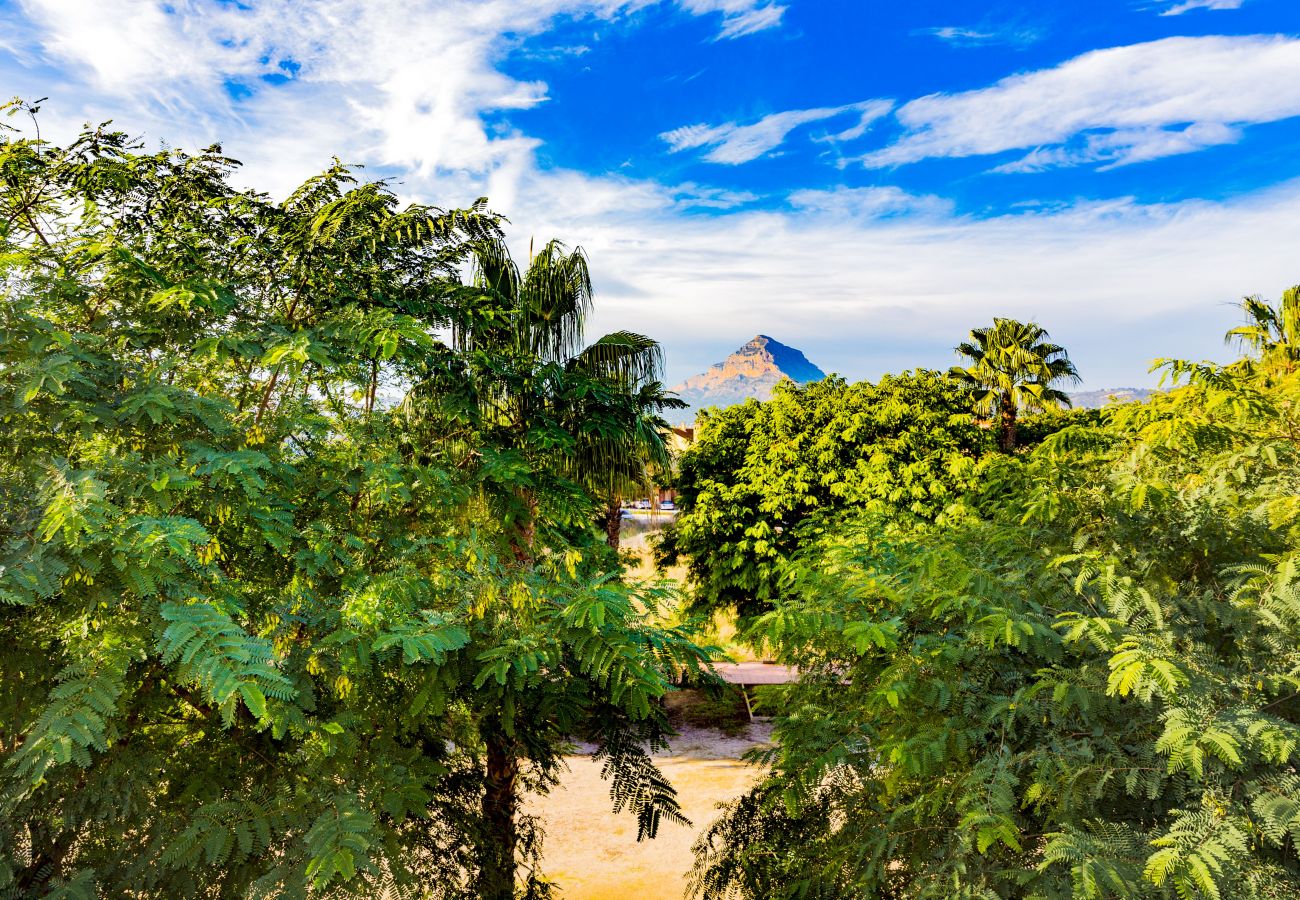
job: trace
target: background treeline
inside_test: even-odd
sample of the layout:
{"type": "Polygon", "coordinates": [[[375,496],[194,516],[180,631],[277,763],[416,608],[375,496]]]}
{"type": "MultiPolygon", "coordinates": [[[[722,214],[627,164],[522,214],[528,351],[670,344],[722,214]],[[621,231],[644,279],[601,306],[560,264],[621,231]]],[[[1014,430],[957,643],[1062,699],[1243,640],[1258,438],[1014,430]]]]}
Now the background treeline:
{"type": "Polygon", "coordinates": [[[522,792],[550,787],[572,738],[595,742],[617,807],[638,817],[643,835],[680,815],[672,790],[648,758],[668,728],[655,699],[708,657],[681,629],[655,625],[668,588],[622,583],[619,556],[606,545],[606,508],[662,458],[658,345],[625,332],[583,343],[591,287],[583,254],[548,243],[520,270],[505,251],[498,219],[480,203],[463,211],[400,205],[384,183],[359,184],[337,164],[280,202],[230,186],[233,163],[218,151],[145,153],[104,128],[58,148],[28,130],[0,136],[0,762],[0,896],[481,896],[545,896],[550,888],[537,866],[541,834],[518,809],[522,792]]]}
{"type": "Polygon", "coordinates": [[[1000,319],[957,349],[969,364],[944,377],[924,371],[853,387],[833,382],[784,390],[773,400],[711,415],[681,466],[682,512],[663,548],[685,556],[698,580],[695,602],[704,610],[740,612],[750,641],[803,673],[776,705],[776,746],[762,755],[772,772],[700,838],[695,886],[705,898],[1035,898],[1080,897],[1280,898],[1300,895],[1300,311],[1300,288],[1291,288],[1276,305],[1255,297],[1242,302],[1248,324],[1228,334],[1247,354],[1234,365],[1161,361],[1168,389],[1142,404],[1020,418],[1023,409],[1060,405],[1057,385],[1074,376],[1067,357],[1036,327],[1000,319]]]}

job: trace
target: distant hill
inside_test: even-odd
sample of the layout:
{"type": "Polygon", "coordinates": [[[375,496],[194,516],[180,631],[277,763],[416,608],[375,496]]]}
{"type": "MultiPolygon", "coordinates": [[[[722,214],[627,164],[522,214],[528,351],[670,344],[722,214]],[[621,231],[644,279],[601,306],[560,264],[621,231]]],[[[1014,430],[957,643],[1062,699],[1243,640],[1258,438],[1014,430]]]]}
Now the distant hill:
{"type": "Polygon", "coordinates": [[[721,362],[714,364],[705,372],[690,378],[672,389],[690,405],[688,409],[672,412],[672,419],[688,423],[700,408],[712,406],[727,407],[749,399],[768,400],[776,384],[787,378],[798,383],[817,381],[825,377],[825,373],[809,361],[801,351],[783,344],[766,335],[757,335],[721,362]]]}
{"type": "Polygon", "coordinates": [[[1069,395],[1075,408],[1099,408],[1107,405],[1112,402],[1144,401],[1154,392],[1150,389],[1132,388],[1115,388],[1073,393],[1069,395]]]}

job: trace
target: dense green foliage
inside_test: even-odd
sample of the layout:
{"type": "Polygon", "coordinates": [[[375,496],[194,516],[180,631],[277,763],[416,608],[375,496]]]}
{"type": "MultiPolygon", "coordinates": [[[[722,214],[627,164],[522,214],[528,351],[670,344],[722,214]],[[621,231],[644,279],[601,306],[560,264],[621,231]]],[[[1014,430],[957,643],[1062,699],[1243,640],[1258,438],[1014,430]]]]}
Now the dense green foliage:
{"type": "Polygon", "coordinates": [[[782,382],[769,403],[754,402],[708,413],[698,425],[698,441],[680,460],[677,484],[681,512],[661,545],[665,559],[688,558],[696,605],[708,609],[729,607],[748,617],[763,612],[782,592],[786,565],[797,551],[823,533],[841,533],[846,521],[865,510],[931,521],[972,483],[977,458],[992,448],[989,434],[975,424],[966,390],[936,372],[920,371],[854,384],[833,378],[801,387],[782,382]]]}
{"type": "Polygon", "coordinates": [[[1017,447],[1022,449],[1036,446],[1057,432],[1072,426],[1096,426],[1102,424],[1104,417],[1103,408],[1071,408],[1050,410],[1017,418],[1016,437],[1017,447]]]}
{"type": "MultiPolygon", "coordinates": [[[[614,437],[627,412],[630,370],[616,361],[652,349],[637,335],[603,338],[579,366],[558,359],[562,346],[499,338],[534,332],[523,318],[548,312],[484,281],[482,259],[506,260],[496,219],[483,209],[401,208],[384,184],[358,184],[338,165],[279,202],[229,186],[232,164],[217,152],[142,154],[116,133],[96,130],[64,149],[15,133],[0,142],[0,679],[0,896],[324,896],[333,894],[510,897],[516,858],[528,865],[520,886],[533,897],[548,891],[536,864],[540,835],[516,810],[520,790],[547,788],[572,737],[596,742],[618,806],[632,810],[646,835],[680,813],[670,788],[646,755],[667,729],[654,700],[705,657],[682,631],[652,625],[666,589],[626,584],[596,525],[600,502],[571,463],[572,448],[614,437]],[[497,815],[512,819],[504,859],[497,815]],[[511,417],[509,397],[530,404],[526,418],[511,417]],[[444,344],[447,331],[476,340],[444,344]]],[[[566,315],[569,343],[580,341],[582,315],[566,315]]]]}
{"type": "Polygon", "coordinates": [[[778,719],[772,774],[714,825],[699,844],[698,886],[703,897],[1037,898],[1080,897],[1284,898],[1300,895],[1300,379],[1270,366],[1267,380],[1250,367],[1169,363],[1182,387],[1104,412],[1102,422],[1061,429],[1029,454],[990,457],[981,464],[976,489],[931,523],[874,516],[826,538],[791,567],[799,588],[754,627],[804,674],[778,719]]]}
{"type": "MultiPolygon", "coordinates": [[[[279,202],[229,185],[233,164],[218,151],[141,153],[121,135],[100,129],[63,148],[11,131],[0,138],[0,732],[0,897],[547,897],[539,827],[520,811],[523,793],[551,788],[574,738],[595,744],[617,809],[632,812],[644,837],[683,814],[650,755],[668,733],[659,698],[708,659],[682,627],[669,586],[625,582],[609,521],[619,494],[665,463],[659,345],[624,331],[585,342],[592,284],[584,255],[552,242],[518,268],[482,201],[462,211],[399,205],[384,183],[360,184],[338,164],[279,202]]],[[[759,641],[803,673],[780,703],[770,773],[700,839],[696,887],[705,898],[1294,897],[1300,893],[1300,289],[1273,305],[1247,297],[1247,325],[1230,333],[1251,355],[1231,366],[1166,362],[1174,388],[1144,403],[1018,419],[1021,409],[1051,408],[1074,368],[1038,327],[1000,320],[960,348],[973,364],[951,377],[922,370],[853,386],[834,378],[708,415],[676,478],[682,510],[662,549],[688,561],[700,609],[736,609],[759,641]]]]}

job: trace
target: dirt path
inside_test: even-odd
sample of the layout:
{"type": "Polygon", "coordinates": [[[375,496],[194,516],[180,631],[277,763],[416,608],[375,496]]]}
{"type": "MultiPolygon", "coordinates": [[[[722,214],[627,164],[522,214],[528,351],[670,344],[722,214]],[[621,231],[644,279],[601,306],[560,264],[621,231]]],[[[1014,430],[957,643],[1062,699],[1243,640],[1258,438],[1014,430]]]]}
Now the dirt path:
{"type": "Polygon", "coordinates": [[[658,764],[677,789],[684,811],[694,824],[690,829],[665,823],[656,839],[637,843],[635,817],[610,812],[609,785],[600,778],[600,766],[587,757],[573,757],[568,760],[570,770],[559,788],[531,804],[530,811],[543,817],[546,836],[544,871],[560,888],[560,896],[570,900],[676,900],[683,896],[692,862],[691,846],[700,832],[717,816],[717,805],[737,797],[756,781],[760,771],[738,759],[744,751],[769,737],[764,726],[752,726],[748,735],[732,739],[712,730],[687,728],[675,739],[669,752],[658,758],[658,764]]]}

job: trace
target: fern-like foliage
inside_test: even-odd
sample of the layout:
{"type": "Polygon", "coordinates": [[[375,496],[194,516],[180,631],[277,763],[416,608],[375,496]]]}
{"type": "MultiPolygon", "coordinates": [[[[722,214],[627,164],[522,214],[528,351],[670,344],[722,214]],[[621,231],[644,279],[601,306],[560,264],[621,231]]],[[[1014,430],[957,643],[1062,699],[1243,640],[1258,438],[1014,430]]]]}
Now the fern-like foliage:
{"type": "Polygon", "coordinates": [[[168,624],[162,635],[159,647],[163,664],[174,664],[178,678],[199,686],[207,700],[220,709],[226,724],[230,724],[236,712],[236,703],[241,701],[250,713],[259,720],[267,719],[267,696],[283,701],[293,699],[293,684],[274,666],[274,653],[269,641],[249,635],[211,603],[200,602],[188,604],[166,603],[161,609],[161,615],[168,624]]]}
{"type": "Polygon", "coordinates": [[[876,516],[848,534],[824,537],[787,571],[788,598],[753,628],[804,674],[778,721],[772,773],[749,797],[732,807],[698,846],[697,890],[703,897],[897,896],[1272,898],[1300,893],[1296,768],[1300,763],[1300,531],[1287,512],[1300,492],[1296,414],[1300,383],[1233,368],[1173,363],[1174,389],[1056,433],[1030,453],[980,462],[980,486],[933,523],[876,516]],[[783,829],[804,829],[798,842],[787,841],[783,829]]]}
{"type": "Polygon", "coordinates": [[[661,625],[671,589],[624,584],[621,562],[594,528],[599,473],[577,471],[574,448],[625,448],[634,376],[648,378],[659,356],[653,340],[621,334],[580,354],[581,323],[591,300],[584,256],[554,246],[526,278],[462,279],[470,260],[505,262],[499,221],[482,200],[460,211],[401,204],[384,182],[364,183],[338,162],[278,203],[231,185],[235,163],[217,150],[147,152],[104,125],[63,146],[0,127],[0,648],[0,897],[455,897],[553,894],[540,863],[542,828],[520,811],[523,792],[552,787],[575,737],[598,735],[617,806],[635,815],[645,836],[682,813],[646,752],[666,731],[656,700],[708,660],[686,628],[661,625]]]}
{"type": "Polygon", "coordinates": [[[16,792],[10,799],[26,797],[44,781],[51,767],[71,763],[87,769],[92,763],[92,752],[108,750],[111,720],[117,715],[119,698],[124,688],[125,659],[118,653],[99,663],[75,663],[60,672],[46,704],[28,732],[26,739],[8,763],[15,779],[10,788],[16,792]]]}

